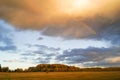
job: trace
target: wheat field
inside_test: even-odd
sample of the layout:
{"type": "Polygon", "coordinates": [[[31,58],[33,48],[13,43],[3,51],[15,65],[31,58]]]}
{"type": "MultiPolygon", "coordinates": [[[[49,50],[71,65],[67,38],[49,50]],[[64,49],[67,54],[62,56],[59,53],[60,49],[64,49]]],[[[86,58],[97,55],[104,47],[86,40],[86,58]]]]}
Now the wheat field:
{"type": "Polygon", "coordinates": [[[27,73],[0,73],[0,80],[120,80],[120,72],[51,72],[47,73],[43,72],[33,72],[35,73],[31,72],[31,73],[29,72],[27,73]]]}

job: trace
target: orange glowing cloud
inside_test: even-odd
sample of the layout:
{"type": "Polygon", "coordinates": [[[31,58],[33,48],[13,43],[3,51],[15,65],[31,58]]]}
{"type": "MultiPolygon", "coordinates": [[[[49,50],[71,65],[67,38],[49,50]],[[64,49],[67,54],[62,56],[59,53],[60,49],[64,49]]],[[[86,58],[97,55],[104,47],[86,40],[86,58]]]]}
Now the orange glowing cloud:
{"type": "Polygon", "coordinates": [[[109,19],[116,19],[116,13],[117,15],[120,11],[119,6],[120,8],[120,0],[81,0],[20,0],[0,0],[0,18],[5,20],[11,24],[18,28],[26,29],[47,30],[45,34],[57,35],[66,36],[71,35],[79,37],[82,37],[91,35],[96,34],[96,30],[90,25],[86,24],[85,20],[89,18],[92,19],[97,15],[101,15],[102,17],[106,17],[109,19]],[[83,34],[86,30],[87,32],[83,34]],[[57,30],[57,32],[55,31],[53,30],[57,30]]]}

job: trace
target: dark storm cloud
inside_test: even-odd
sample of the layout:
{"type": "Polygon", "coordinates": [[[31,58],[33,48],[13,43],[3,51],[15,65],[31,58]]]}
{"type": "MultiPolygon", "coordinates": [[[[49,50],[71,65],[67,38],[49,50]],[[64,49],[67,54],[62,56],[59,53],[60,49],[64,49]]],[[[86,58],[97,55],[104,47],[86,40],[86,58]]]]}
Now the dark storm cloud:
{"type": "Polygon", "coordinates": [[[6,45],[2,46],[1,44],[0,49],[2,51],[14,50],[18,49],[17,48],[14,44],[11,37],[11,32],[10,34],[11,30],[7,29],[6,26],[3,25],[6,24],[2,21],[0,21],[0,42],[6,45]]]}
{"type": "Polygon", "coordinates": [[[119,22],[115,24],[110,26],[110,27],[105,30],[107,31],[104,31],[102,35],[104,39],[105,39],[112,42],[112,44],[120,45],[120,26],[119,28],[120,24],[119,22]]]}
{"type": "Polygon", "coordinates": [[[97,48],[89,47],[91,48],[83,49],[78,49],[66,50],[62,53],[64,54],[61,54],[55,58],[59,61],[64,61],[69,64],[77,64],[81,63],[83,64],[87,62],[93,62],[92,64],[94,65],[98,66],[98,65],[93,63],[95,62],[95,63],[97,62],[99,64],[99,61],[101,65],[103,61],[103,65],[104,64],[106,63],[106,66],[108,62],[109,65],[111,61],[111,66],[112,64],[114,65],[116,61],[116,63],[120,60],[119,55],[120,57],[120,47],[116,47],[106,48],[97,48]],[[114,64],[112,62],[113,60],[114,64]]]}
{"type": "Polygon", "coordinates": [[[120,24],[120,15],[118,15],[117,14],[116,19],[108,19],[104,17],[100,16],[95,17],[97,18],[91,19],[86,19],[85,22],[90,25],[94,27],[92,28],[96,30],[96,35],[90,36],[87,38],[101,39],[103,39],[107,41],[111,41],[111,43],[116,45],[117,43],[119,46],[120,42],[120,26],[119,28],[120,24]],[[95,27],[98,26],[100,27],[95,27]]]}

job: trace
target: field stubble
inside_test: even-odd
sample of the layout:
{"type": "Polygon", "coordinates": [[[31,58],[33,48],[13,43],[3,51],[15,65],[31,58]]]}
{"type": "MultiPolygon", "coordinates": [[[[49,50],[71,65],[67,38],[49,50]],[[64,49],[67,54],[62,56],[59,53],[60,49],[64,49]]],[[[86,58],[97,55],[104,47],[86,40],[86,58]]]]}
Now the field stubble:
{"type": "Polygon", "coordinates": [[[24,73],[0,73],[0,80],[120,80],[120,72],[51,72],[47,73],[43,72],[28,72],[24,73]]]}

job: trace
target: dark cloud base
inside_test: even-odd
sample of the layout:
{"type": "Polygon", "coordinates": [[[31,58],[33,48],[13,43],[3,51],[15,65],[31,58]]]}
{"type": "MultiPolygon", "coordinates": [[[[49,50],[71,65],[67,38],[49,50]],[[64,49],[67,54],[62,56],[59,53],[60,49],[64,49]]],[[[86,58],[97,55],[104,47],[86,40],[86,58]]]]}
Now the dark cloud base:
{"type": "Polygon", "coordinates": [[[4,46],[0,46],[0,50],[3,51],[16,50],[17,48],[14,44],[10,35],[11,30],[10,30],[4,27],[7,27],[2,24],[6,24],[1,20],[0,21],[1,22],[3,23],[1,24],[0,25],[0,42],[4,43],[6,45],[4,46]]]}
{"type": "Polygon", "coordinates": [[[117,47],[105,48],[99,48],[89,47],[91,48],[83,49],[78,49],[66,50],[63,52],[64,53],[60,55],[55,58],[59,61],[67,62],[65,63],[72,64],[84,64],[82,65],[86,67],[90,66],[88,67],[99,66],[120,66],[119,64],[120,62],[116,61],[115,63],[115,60],[113,64],[113,62],[107,62],[106,60],[109,58],[120,57],[120,47],[115,48],[117,47]]]}

